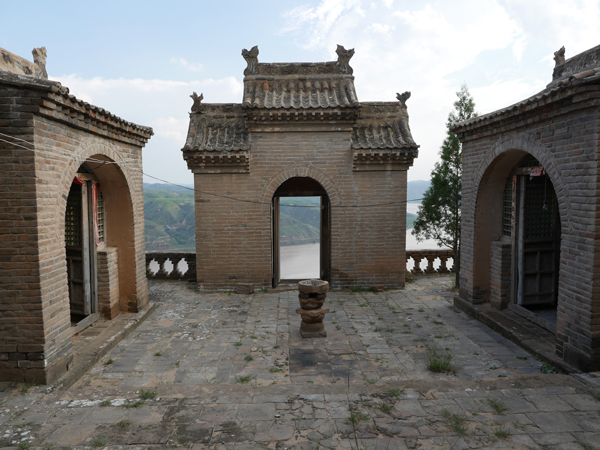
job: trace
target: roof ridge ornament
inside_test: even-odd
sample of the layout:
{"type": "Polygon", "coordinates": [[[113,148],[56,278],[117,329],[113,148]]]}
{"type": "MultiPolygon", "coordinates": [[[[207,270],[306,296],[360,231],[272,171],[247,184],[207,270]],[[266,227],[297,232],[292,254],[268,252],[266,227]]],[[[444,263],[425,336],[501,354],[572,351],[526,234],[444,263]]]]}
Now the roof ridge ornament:
{"type": "Polygon", "coordinates": [[[555,67],[560,65],[564,63],[565,61],[565,48],[563,45],[558,51],[554,52],[554,55],[555,67]]]}
{"type": "Polygon", "coordinates": [[[411,92],[409,91],[405,91],[403,94],[397,93],[397,98],[399,101],[402,107],[406,108],[406,102],[411,96],[411,92]]]}
{"type": "Polygon", "coordinates": [[[336,52],[338,56],[337,64],[338,64],[340,69],[340,73],[345,74],[352,74],[354,70],[350,67],[349,62],[354,54],[354,49],[347,50],[342,46],[338,44],[337,47],[336,52]]]}
{"type": "Polygon", "coordinates": [[[254,46],[249,51],[246,49],[242,49],[242,55],[247,63],[247,67],[244,71],[244,76],[253,75],[258,73],[258,55],[259,53],[258,46],[254,46]]]}
{"type": "Polygon", "coordinates": [[[193,99],[193,104],[191,108],[191,113],[195,113],[200,111],[202,107],[201,102],[203,99],[203,93],[201,93],[199,97],[195,91],[194,91],[192,95],[189,96],[193,99]]]}
{"type": "Polygon", "coordinates": [[[47,51],[45,47],[41,47],[39,48],[34,48],[32,51],[34,62],[38,69],[35,74],[36,77],[44,79],[48,79],[48,75],[46,69],[47,51]]]}

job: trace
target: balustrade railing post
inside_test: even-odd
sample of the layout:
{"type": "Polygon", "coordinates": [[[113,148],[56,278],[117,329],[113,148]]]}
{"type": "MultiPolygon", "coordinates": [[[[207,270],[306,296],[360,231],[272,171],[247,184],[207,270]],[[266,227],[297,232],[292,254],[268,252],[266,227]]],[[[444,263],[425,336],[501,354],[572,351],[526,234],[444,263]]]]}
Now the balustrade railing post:
{"type": "Polygon", "coordinates": [[[155,275],[155,278],[167,278],[168,274],[168,273],[165,268],[165,264],[168,259],[169,259],[168,256],[157,256],[154,258],[158,261],[159,269],[155,275]]]}
{"type": "Polygon", "coordinates": [[[449,271],[447,267],[447,263],[448,257],[444,256],[439,256],[440,260],[440,266],[437,270],[438,273],[448,273],[449,271]]]}
{"type": "Polygon", "coordinates": [[[179,263],[185,258],[179,256],[171,255],[170,259],[173,265],[173,269],[172,271],[168,276],[168,278],[173,279],[179,279],[183,278],[183,274],[179,268],[179,263]]]}
{"type": "Polygon", "coordinates": [[[434,265],[435,259],[438,257],[435,255],[428,255],[427,257],[426,255],[427,263],[427,268],[425,272],[425,273],[429,274],[434,273],[437,271],[434,269],[434,265]]]}
{"type": "Polygon", "coordinates": [[[420,267],[420,263],[422,259],[422,257],[420,256],[413,255],[414,265],[413,269],[410,273],[417,274],[423,273],[423,271],[420,267]]]}
{"type": "Polygon", "coordinates": [[[147,278],[153,278],[154,276],[154,274],[150,267],[153,259],[152,257],[146,257],[146,270],[147,278]]]}

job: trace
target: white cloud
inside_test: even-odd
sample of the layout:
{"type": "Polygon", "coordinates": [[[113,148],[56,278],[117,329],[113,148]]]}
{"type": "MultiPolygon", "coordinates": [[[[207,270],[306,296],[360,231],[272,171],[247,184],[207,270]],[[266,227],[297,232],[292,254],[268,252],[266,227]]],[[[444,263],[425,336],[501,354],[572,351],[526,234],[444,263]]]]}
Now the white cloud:
{"type": "Polygon", "coordinates": [[[175,140],[179,143],[184,143],[187,135],[187,130],[189,123],[189,119],[178,119],[174,117],[168,117],[164,118],[160,117],[152,121],[151,125],[154,129],[155,135],[175,140]]]}
{"type": "Polygon", "coordinates": [[[101,107],[127,120],[141,125],[152,126],[155,133],[146,146],[143,152],[145,172],[171,181],[188,183],[192,182],[192,176],[187,169],[180,152],[185,142],[192,100],[190,96],[192,92],[204,93],[205,102],[241,102],[243,84],[233,76],[215,80],[210,78],[186,82],[173,80],[148,79],[106,79],[99,77],[88,79],[75,74],[53,78],[69,88],[71,93],[81,99],[101,107]]]}
{"type": "Polygon", "coordinates": [[[373,23],[370,28],[374,32],[384,34],[388,34],[391,29],[393,29],[394,28],[387,24],[385,24],[373,23]]]}
{"type": "Polygon", "coordinates": [[[178,64],[190,71],[193,72],[201,72],[203,69],[203,65],[199,63],[195,64],[193,64],[189,62],[183,58],[171,58],[170,61],[171,63],[178,64]]]}
{"type": "MultiPolygon", "coordinates": [[[[471,87],[477,83],[485,82],[486,69],[480,67],[471,80],[465,77],[481,57],[492,51],[506,53],[511,58],[523,55],[527,39],[523,28],[497,0],[471,0],[450,4],[445,3],[427,4],[412,2],[373,2],[369,0],[322,0],[317,6],[294,8],[285,17],[289,23],[280,31],[296,36],[299,47],[321,51],[331,59],[336,59],[335,50],[337,43],[356,50],[352,63],[356,88],[361,101],[395,101],[395,92],[412,91],[412,96],[408,104],[412,132],[417,143],[421,145],[420,156],[409,172],[409,179],[428,178],[446,131],[445,124],[460,85],[465,82],[471,87]]],[[[515,85],[498,84],[488,92],[480,92],[491,98],[483,101],[483,106],[499,104],[492,99],[492,93],[511,88],[515,89],[515,85]]],[[[526,81],[521,81],[514,92],[528,96],[526,81]]],[[[494,77],[488,83],[496,81],[498,77],[493,71],[494,77]]]]}

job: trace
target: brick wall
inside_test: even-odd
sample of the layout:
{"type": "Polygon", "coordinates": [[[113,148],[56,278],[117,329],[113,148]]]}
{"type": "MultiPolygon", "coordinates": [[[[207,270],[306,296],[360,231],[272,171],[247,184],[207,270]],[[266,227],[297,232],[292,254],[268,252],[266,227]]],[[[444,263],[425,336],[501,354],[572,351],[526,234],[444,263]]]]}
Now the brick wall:
{"type": "Polygon", "coordinates": [[[145,139],[119,128],[122,123],[112,116],[91,113],[91,107],[69,97],[55,83],[36,80],[24,81],[4,77],[0,82],[0,132],[13,138],[0,137],[13,143],[0,142],[0,312],[0,380],[30,381],[49,383],[64,373],[72,356],[72,340],[65,250],[64,225],[66,202],[72,180],[82,162],[91,156],[117,162],[127,160],[127,164],[95,164],[93,171],[102,186],[107,212],[107,244],[119,248],[120,309],[134,311],[147,305],[147,284],[145,274],[141,145],[145,139]],[[34,146],[35,152],[16,147],[14,138],[24,139],[34,146]]]}
{"type": "Polygon", "coordinates": [[[511,271],[512,243],[510,238],[506,236],[502,236],[501,238],[491,243],[490,262],[490,302],[492,306],[498,309],[504,309],[508,307],[511,284],[511,271]]]}
{"type": "Polygon", "coordinates": [[[533,155],[543,166],[551,181],[558,200],[561,225],[561,238],[556,353],[567,362],[585,370],[600,370],[600,270],[598,248],[600,225],[598,191],[599,111],[600,88],[594,84],[562,89],[541,100],[499,115],[492,120],[476,122],[457,130],[463,145],[463,188],[460,298],[478,304],[499,279],[491,254],[491,243],[499,238],[501,230],[502,193],[507,175],[526,153],[533,155]],[[496,278],[489,279],[492,268],[496,278]]]}
{"type": "Polygon", "coordinates": [[[332,282],[334,286],[358,284],[365,285],[381,284],[403,286],[405,266],[405,204],[357,208],[351,206],[406,201],[406,170],[361,172],[353,170],[350,130],[340,131],[315,131],[309,125],[301,129],[256,130],[251,133],[250,173],[224,174],[195,174],[197,253],[198,284],[205,287],[226,287],[241,283],[252,283],[262,286],[271,286],[272,267],[271,202],[276,189],[285,181],[293,177],[312,177],[324,187],[331,202],[331,248],[332,282]],[[243,203],[213,196],[206,193],[225,195],[257,203],[243,203]]]}
{"type": "Polygon", "coordinates": [[[98,250],[98,296],[99,310],[104,317],[108,319],[112,319],[118,315],[120,311],[119,298],[120,300],[119,289],[118,264],[118,249],[113,247],[107,247],[98,250]]]}

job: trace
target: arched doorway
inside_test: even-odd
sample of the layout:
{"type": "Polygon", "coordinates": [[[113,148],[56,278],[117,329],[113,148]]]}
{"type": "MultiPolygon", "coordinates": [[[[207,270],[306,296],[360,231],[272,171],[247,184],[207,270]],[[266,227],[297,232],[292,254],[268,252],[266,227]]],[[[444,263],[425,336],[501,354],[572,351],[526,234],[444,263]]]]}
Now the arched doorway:
{"type": "MultiPolygon", "coordinates": [[[[529,155],[523,159],[513,171],[504,190],[510,192],[514,221],[512,228],[514,255],[512,274],[513,283],[512,290],[512,304],[524,308],[540,318],[540,322],[548,328],[555,329],[558,297],[558,279],[560,255],[561,232],[557,198],[553,185],[543,167],[534,157],[529,155]]],[[[509,199],[505,193],[505,202],[509,199]]],[[[503,222],[508,222],[504,217],[503,222]]]]}
{"type": "Polygon", "coordinates": [[[319,209],[319,250],[318,263],[319,267],[315,274],[315,278],[331,281],[331,235],[330,231],[331,215],[331,208],[329,196],[321,184],[310,177],[292,177],[281,184],[275,192],[272,199],[272,282],[273,288],[281,282],[296,282],[300,278],[282,277],[281,264],[281,218],[282,198],[292,197],[297,198],[308,198],[317,199],[317,202],[306,202],[302,205],[297,205],[293,207],[319,209]]]}
{"type": "Polygon", "coordinates": [[[137,237],[132,196],[127,179],[119,165],[105,155],[97,154],[79,166],[70,183],[64,215],[65,254],[67,265],[67,277],[71,323],[77,332],[93,323],[101,315],[108,319],[114,318],[122,311],[135,312],[139,306],[137,292],[144,288],[139,282],[145,282],[145,277],[138,276],[138,268],[145,268],[143,257],[133,244],[137,237]]]}
{"type": "Polygon", "coordinates": [[[556,332],[556,313],[558,298],[561,234],[560,217],[556,193],[552,182],[541,163],[530,154],[517,149],[504,152],[491,162],[481,179],[477,195],[475,217],[473,256],[473,297],[477,302],[488,301],[498,309],[508,308],[551,331],[556,332]]]}

